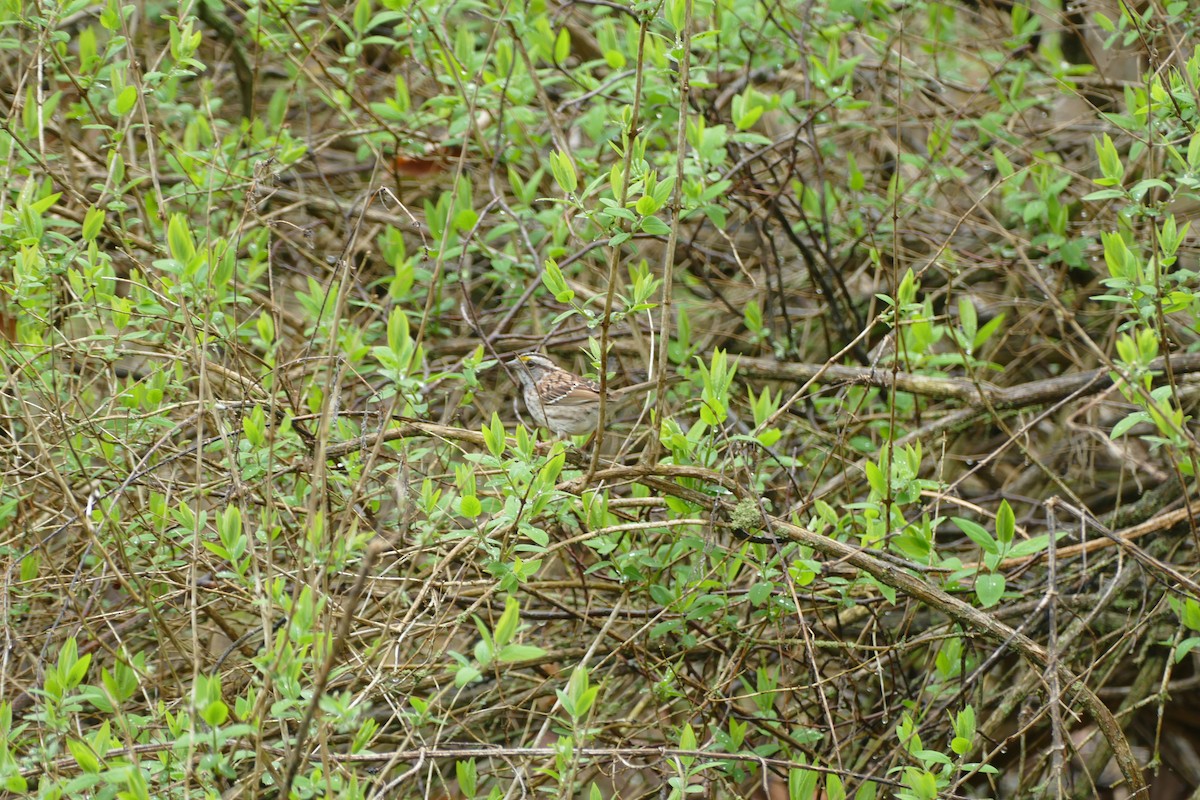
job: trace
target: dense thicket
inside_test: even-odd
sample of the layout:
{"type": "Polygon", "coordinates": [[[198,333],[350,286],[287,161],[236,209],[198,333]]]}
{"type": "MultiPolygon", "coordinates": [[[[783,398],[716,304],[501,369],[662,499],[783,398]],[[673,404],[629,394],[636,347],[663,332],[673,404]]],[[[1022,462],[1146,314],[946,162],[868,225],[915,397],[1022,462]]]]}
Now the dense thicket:
{"type": "Polygon", "coordinates": [[[1197,673],[1196,376],[1200,363],[1200,278],[1190,224],[1200,183],[1200,16],[1189,2],[980,3],[729,0],[235,2],[27,4],[0,2],[0,570],[0,788],[39,797],[861,798],[1200,797],[1197,673]],[[612,389],[652,380],[635,402],[607,403],[600,437],[560,443],[534,426],[505,355],[536,350],[612,389]]]}

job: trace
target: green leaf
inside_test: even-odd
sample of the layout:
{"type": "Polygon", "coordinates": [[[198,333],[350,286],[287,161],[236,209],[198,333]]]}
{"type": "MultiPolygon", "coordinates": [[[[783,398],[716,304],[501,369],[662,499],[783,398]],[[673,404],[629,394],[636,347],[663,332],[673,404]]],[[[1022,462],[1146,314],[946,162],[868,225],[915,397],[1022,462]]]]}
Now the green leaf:
{"type": "Polygon", "coordinates": [[[816,796],[817,784],[819,773],[813,770],[792,768],[788,772],[788,779],[787,790],[789,800],[813,800],[816,796]]]}
{"type": "Polygon", "coordinates": [[[554,59],[555,63],[561,65],[565,63],[570,53],[571,38],[567,28],[564,27],[560,29],[555,41],[554,52],[554,59]]]}
{"type": "Polygon", "coordinates": [[[1190,598],[1186,598],[1180,607],[1177,604],[1177,613],[1182,623],[1191,630],[1196,631],[1200,631],[1200,604],[1194,599],[1190,598]]]}
{"type": "Polygon", "coordinates": [[[133,108],[136,103],[138,95],[136,87],[132,86],[126,86],[117,96],[114,101],[113,110],[115,116],[122,117],[129,113],[133,108]]]}
{"type": "Polygon", "coordinates": [[[1168,193],[1173,192],[1173,187],[1165,181],[1155,178],[1150,179],[1144,179],[1137,182],[1128,190],[1130,195],[1135,199],[1140,201],[1149,190],[1153,188],[1159,188],[1168,193]]]}
{"type": "Polygon", "coordinates": [[[653,216],[647,216],[641,221],[640,226],[641,230],[648,234],[658,236],[666,236],[670,234],[671,228],[667,224],[657,217],[653,216]]]}
{"type": "Polygon", "coordinates": [[[639,215],[645,217],[652,215],[659,209],[660,205],[651,195],[644,195],[637,200],[634,206],[635,212],[639,215]]]}
{"type": "Polygon", "coordinates": [[[973,348],[978,326],[976,310],[969,298],[964,297],[959,300],[959,323],[965,337],[966,342],[973,348]]]}
{"type": "Polygon", "coordinates": [[[1179,663],[1185,658],[1194,650],[1200,648],[1200,637],[1189,637],[1178,644],[1173,651],[1173,656],[1175,663],[1179,663]]]}
{"type": "Polygon", "coordinates": [[[89,242],[95,240],[105,221],[105,211],[94,206],[90,206],[86,214],[81,230],[81,235],[84,241],[89,242]]]}
{"type": "Polygon", "coordinates": [[[689,0],[667,0],[664,6],[664,11],[668,22],[673,30],[677,33],[682,31],[686,23],[686,5],[689,0]]]}
{"type": "Polygon", "coordinates": [[[1124,190],[1112,189],[1105,189],[1092,192],[1084,196],[1082,199],[1090,202],[1111,199],[1117,199],[1126,197],[1126,193],[1124,190]]]}
{"type": "MultiPolygon", "coordinates": [[[[1047,550],[1049,546],[1050,538],[1047,534],[1042,534],[1018,542],[1012,546],[1008,553],[1010,557],[1018,558],[1036,554],[1047,550]]],[[[1067,535],[1065,531],[1062,531],[1058,533],[1059,538],[1067,535]]]]}
{"type": "Polygon", "coordinates": [[[1187,151],[1187,164],[1193,171],[1200,170],[1200,133],[1197,133],[1190,139],[1187,151]]]}
{"type": "Polygon", "coordinates": [[[1006,499],[1001,502],[996,519],[996,534],[997,538],[1001,543],[1006,545],[1012,542],[1015,529],[1015,517],[1011,508],[1006,499]]]}
{"type": "Polygon", "coordinates": [[[557,690],[557,694],[564,708],[575,719],[586,716],[591,707],[600,687],[590,687],[587,668],[580,665],[573,670],[566,690],[557,690]]]}
{"type": "Polygon", "coordinates": [[[569,154],[556,151],[549,154],[552,174],[560,188],[567,194],[573,194],[578,186],[578,176],[574,162],[569,154]]]}
{"type": "Polygon", "coordinates": [[[501,421],[497,412],[493,412],[492,419],[489,425],[485,425],[482,430],[484,437],[486,446],[491,455],[498,458],[503,454],[506,445],[505,438],[506,432],[502,421],[501,421]]]}
{"type": "Polygon", "coordinates": [[[1124,177],[1125,169],[1115,145],[1108,133],[1104,133],[1101,139],[1095,139],[1094,143],[1102,178],[1095,179],[1095,183],[1108,186],[1119,185],[1124,177]]]}
{"type": "Polygon", "coordinates": [[[474,798],[477,791],[477,780],[478,774],[476,761],[472,759],[456,762],[456,775],[458,782],[460,791],[468,798],[474,798]]]}
{"type": "Polygon", "coordinates": [[[87,744],[83,742],[68,738],[67,741],[67,746],[72,756],[83,772],[94,774],[99,773],[100,769],[100,761],[87,744]]]}
{"type": "Polygon", "coordinates": [[[999,549],[995,540],[987,530],[974,521],[958,517],[952,517],[951,521],[967,536],[987,553],[997,554],[999,549]]]}
{"type": "Polygon", "coordinates": [[[1015,169],[1010,160],[999,148],[993,148],[992,153],[994,163],[1001,178],[1008,180],[1015,174],[1015,169]]]}
{"type": "Polygon", "coordinates": [[[575,292],[569,288],[561,270],[553,259],[547,259],[544,264],[544,268],[541,275],[542,283],[554,296],[557,301],[565,304],[571,302],[575,296],[575,292]]]}
{"type": "Polygon", "coordinates": [[[479,669],[469,665],[463,665],[456,670],[454,683],[456,687],[462,687],[480,678],[482,674],[479,669]]]}
{"type": "Polygon", "coordinates": [[[1144,423],[1152,424],[1153,421],[1150,415],[1144,411],[1136,411],[1131,413],[1114,425],[1110,433],[1110,438],[1115,440],[1125,435],[1134,427],[1139,424],[1144,423]]]}
{"type": "Polygon", "coordinates": [[[988,573],[977,577],[975,581],[975,591],[980,603],[984,608],[988,608],[996,604],[1001,598],[1005,589],[1005,579],[1003,575],[998,573],[988,573]]]}
{"type": "Polygon", "coordinates": [[[482,512],[482,505],[476,496],[472,495],[467,495],[460,498],[459,509],[463,516],[473,519],[479,516],[482,512]]]}
{"type": "Polygon", "coordinates": [[[229,714],[229,708],[227,704],[220,700],[216,700],[207,704],[202,712],[202,717],[210,727],[218,727],[224,724],[228,720],[229,714]]]}
{"type": "Polygon", "coordinates": [[[355,6],[353,17],[353,24],[355,31],[360,34],[364,33],[369,29],[371,22],[371,4],[370,0],[358,0],[355,6]]]}
{"type": "Polygon", "coordinates": [[[532,645],[510,644],[501,648],[497,655],[497,660],[503,663],[513,663],[537,659],[545,656],[547,651],[541,648],[532,645]]]}
{"type": "Polygon", "coordinates": [[[191,261],[197,251],[186,215],[179,213],[173,214],[168,224],[167,239],[170,255],[182,264],[186,264],[191,261]]]}
{"type": "Polygon", "coordinates": [[[873,462],[868,461],[865,465],[865,472],[868,479],[868,483],[873,494],[878,497],[885,497],[887,493],[887,487],[886,476],[881,467],[873,462]]]}
{"type": "Polygon", "coordinates": [[[494,635],[494,640],[498,646],[503,646],[511,640],[517,629],[519,622],[519,604],[515,597],[510,595],[505,598],[505,610],[496,624],[494,635]]]}
{"type": "MultiPolygon", "coordinates": [[[[691,751],[696,749],[697,741],[695,733],[690,723],[685,722],[680,732],[679,739],[679,749],[687,751],[691,751]]],[[[694,762],[695,758],[690,756],[683,756],[679,758],[681,763],[686,769],[694,762]]]]}

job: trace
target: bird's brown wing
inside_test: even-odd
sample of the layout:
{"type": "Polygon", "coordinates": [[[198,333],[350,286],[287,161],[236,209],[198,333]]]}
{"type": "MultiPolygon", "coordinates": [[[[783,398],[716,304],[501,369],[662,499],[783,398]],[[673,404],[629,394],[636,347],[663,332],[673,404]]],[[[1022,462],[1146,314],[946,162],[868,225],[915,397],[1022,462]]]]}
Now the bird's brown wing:
{"type": "Polygon", "coordinates": [[[549,380],[545,382],[543,388],[544,403],[558,405],[577,405],[597,402],[599,397],[599,386],[593,382],[587,380],[562,376],[561,379],[549,380]]]}

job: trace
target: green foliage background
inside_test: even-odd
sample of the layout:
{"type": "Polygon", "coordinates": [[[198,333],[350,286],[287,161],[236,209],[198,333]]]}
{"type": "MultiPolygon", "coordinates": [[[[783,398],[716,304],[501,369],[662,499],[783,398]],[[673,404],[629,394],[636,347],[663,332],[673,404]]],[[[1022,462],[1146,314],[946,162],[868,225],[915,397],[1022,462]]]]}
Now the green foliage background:
{"type": "Polygon", "coordinates": [[[1193,701],[1200,613],[1194,510],[1200,282],[1189,221],[1200,205],[1200,52],[1190,3],[1020,2],[473,0],[0,2],[0,571],[0,788],[35,797],[789,797],[1107,797],[1115,789],[1187,798],[1200,788],[1193,701]],[[657,381],[640,403],[609,404],[598,442],[555,442],[529,428],[504,354],[539,349],[610,387],[657,381]]]}

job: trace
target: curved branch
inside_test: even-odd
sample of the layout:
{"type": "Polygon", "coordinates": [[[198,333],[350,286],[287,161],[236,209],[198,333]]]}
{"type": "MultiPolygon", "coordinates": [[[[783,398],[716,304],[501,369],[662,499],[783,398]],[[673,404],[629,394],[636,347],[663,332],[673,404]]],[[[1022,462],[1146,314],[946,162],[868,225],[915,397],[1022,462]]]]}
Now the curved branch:
{"type": "MultiPolygon", "coordinates": [[[[976,404],[983,402],[999,410],[1007,410],[1054,402],[1076,394],[1098,394],[1114,385],[1110,368],[1093,369],[1002,388],[986,381],[976,381],[965,378],[951,378],[902,372],[893,374],[889,369],[821,364],[788,363],[765,359],[742,357],[738,361],[738,373],[743,376],[767,379],[862,385],[901,391],[924,396],[976,404]]],[[[1171,371],[1176,375],[1200,372],[1200,353],[1174,354],[1170,358],[1171,371]]],[[[1157,358],[1149,366],[1156,385],[1166,382],[1166,358],[1157,358]]]]}

